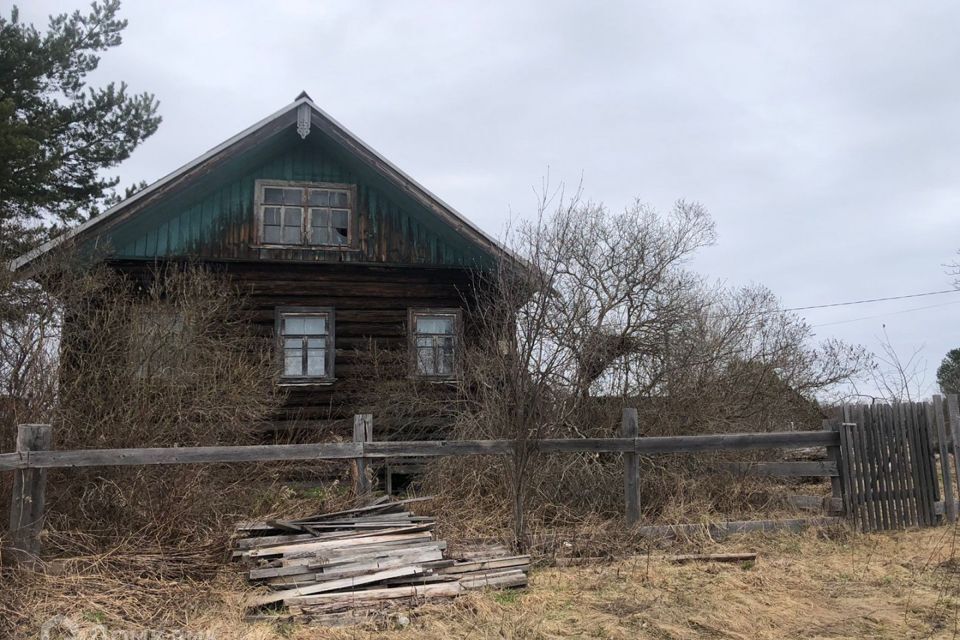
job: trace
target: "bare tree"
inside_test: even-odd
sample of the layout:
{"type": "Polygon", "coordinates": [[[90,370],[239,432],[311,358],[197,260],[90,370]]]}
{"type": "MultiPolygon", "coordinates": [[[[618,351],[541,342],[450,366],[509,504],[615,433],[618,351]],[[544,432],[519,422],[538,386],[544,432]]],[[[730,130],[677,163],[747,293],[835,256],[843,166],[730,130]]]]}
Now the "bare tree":
{"type": "Polygon", "coordinates": [[[882,401],[893,403],[918,401],[924,394],[926,386],[924,375],[926,368],[926,360],[922,357],[924,346],[917,347],[907,356],[903,356],[894,348],[885,324],[882,327],[882,338],[878,338],[881,352],[875,355],[875,360],[865,372],[865,381],[852,381],[853,396],[873,402],[882,401]]]}
{"type": "MultiPolygon", "coordinates": [[[[784,422],[810,418],[816,394],[845,380],[864,365],[866,353],[835,341],[812,346],[810,328],[800,318],[782,311],[774,295],[761,287],[734,289],[709,284],[688,267],[694,252],[716,240],[712,219],[699,204],[679,202],[665,215],[638,202],[620,213],[561,191],[540,197],[537,217],[510,230],[507,241],[516,259],[503,261],[496,271],[477,274],[479,299],[471,299],[456,385],[456,428],[459,436],[513,440],[515,453],[496,475],[511,500],[514,542],[523,546],[532,496],[554,504],[565,499],[556,492],[571,477],[592,477],[598,486],[591,498],[619,496],[619,483],[610,481],[609,465],[598,457],[578,456],[573,463],[548,460],[537,454],[537,442],[548,437],[590,437],[615,435],[622,406],[638,406],[644,431],[649,434],[738,429],[784,428],[784,422]]],[[[379,415],[424,397],[419,393],[379,394],[374,409],[379,415]],[[382,404],[389,396],[391,409],[382,404]]],[[[574,499],[590,492],[582,482],[574,499]]],[[[477,471],[487,482],[490,468],[477,471]]],[[[463,475],[460,461],[455,472],[463,475]]]]}

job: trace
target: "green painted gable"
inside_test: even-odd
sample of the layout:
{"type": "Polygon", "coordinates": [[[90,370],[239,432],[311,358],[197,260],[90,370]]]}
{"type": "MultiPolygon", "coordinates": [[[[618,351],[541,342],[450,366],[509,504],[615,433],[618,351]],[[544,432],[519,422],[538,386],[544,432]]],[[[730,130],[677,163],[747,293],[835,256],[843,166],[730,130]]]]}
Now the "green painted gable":
{"type": "Polygon", "coordinates": [[[488,265],[493,258],[487,249],[448,223],[315,127],[303,140],[292,127],[285,127],[243,150],[212,160],[193,169],[189,178],[152,196],[131,212],[85,236],[81,244],[111,258],[153,260],[188,258],[216,260],[282,260],[318,262],[346,262],[469,267],[488,265]],[[355,211],[359,241],[355,249],[262,248],[255,245],[255,182],[259,179],[356,184],[357,196],[355,211]]]}

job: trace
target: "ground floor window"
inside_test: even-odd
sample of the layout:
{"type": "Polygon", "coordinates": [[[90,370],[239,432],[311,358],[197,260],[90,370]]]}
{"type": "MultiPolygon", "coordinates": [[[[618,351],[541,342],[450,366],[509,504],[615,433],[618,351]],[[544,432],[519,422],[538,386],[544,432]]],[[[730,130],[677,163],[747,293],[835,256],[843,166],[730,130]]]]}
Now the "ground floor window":
{"type": "Polygon", "coordinates": [[[449,379],[455,376],[460,316],[459,309],[411,309],[410,316],[411,347],[413,352],[413,368],[416,375],[427,378],[449,379]]]}
{"type": "Polygon", "coordinates": [[[277,315],[277,328],[282,354],[283,377],[287,379],[312,380],[333,379],[334,329],[334,317],[332,309],[307,308],[280,308],[277,315]]]}

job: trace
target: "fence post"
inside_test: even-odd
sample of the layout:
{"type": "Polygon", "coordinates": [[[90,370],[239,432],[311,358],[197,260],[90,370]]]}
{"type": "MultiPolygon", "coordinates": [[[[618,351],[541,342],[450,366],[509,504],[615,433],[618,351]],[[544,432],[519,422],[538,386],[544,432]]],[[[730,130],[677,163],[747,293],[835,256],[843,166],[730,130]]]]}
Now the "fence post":
{"type": "MultiPolygon", "coordinates": [[[[640,491],[639,468],[639,455],[634,451],[624,453],[625,475],[625,507],[626,524],[632,527],[640,521],[640,491]]],[[[624,408],[622,415],[622,431],[621,436],[625,438],[635,438],[639,437],[637,410],[633,408],[624,408]]]]}
{"type": "Polygon", "coordinates": [[[948,437],[951,441],[951,449],[953,453],[954,463],[954,468],[959,489],[960,487],[960,405],[956,394],[947,394],[947,413],[950,433],[948,437]]]}
{"type": "MultiPolygon", "coordinates": [[[[15,469],[10,512],[10,530],[12,545],[9,552],[14,563],[33,565],[40,552],[40,534],[43,526],[45,502],[46,469],[28,469],[15,469]]],[[[29,458],[29,451],[49,450],[52,443],[52,426],[44,424],[22,424],[17,427],[16,452],[23,458],[29,458]]]]}
{"type": "MultiPolygon", "coordinates": [[[[828,460],[835,464],[839,475],[835,476],[831,476],[832,499],[838,499],[841,505],[845,504],[843,499],[842,482],[842,476],[844,472],[841,463],[841,452],[839,444],[836,446],[828,446],[826,449],[828,460]]],[[[829,432],[833,432],[839,434],[839,425],[837,420],[833,419],[826,419],[822,421],[822,430],[829,432]]],[[[831,500],[830,506],[826,511],[829,513],[835,511],[831,500]]],[[[844,512],[845,508],[841,506],[840,511],[844,512]]]]}
{"type": "MultiPolygon", "coordinates": [[[[373,420],[371,414],[359,414],[354,416],[354,420],[353,439],[355,443],[360,443],[362,448],[362,444],[373,440],[373,420]]],[[[367,459],[362,455],[354,460],[354,490],[357,495],[363,495],[369,493],[371,489],[371,482],[370,478],[367,474],[367,459]]]]}
{"type": "Polygon", "coordinates": [[[949,459],[946,427],[944,414],[943,399],[940,395],[933,395],[932,399],[935,422],[936,426],[942,478],[944,486],[944,492],[945,512],[948,522],[957,522],[957,506],[955,501],[951,473],[951,467],[949,459]]]}

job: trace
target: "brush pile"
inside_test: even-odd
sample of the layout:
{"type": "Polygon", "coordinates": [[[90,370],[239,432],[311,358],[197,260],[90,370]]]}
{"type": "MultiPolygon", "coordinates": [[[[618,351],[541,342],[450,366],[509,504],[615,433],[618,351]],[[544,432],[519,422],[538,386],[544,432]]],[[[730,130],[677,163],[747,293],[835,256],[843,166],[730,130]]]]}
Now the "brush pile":
{"type": "Polygon", "coordinates": [[[292,521],[273,520],[243,523],[237,527],[240,536],[235,542],[234,556],[247,564],[251,583],[265,586],[270,592],[253,596],[247,603],[251,610],[285,606],[289,615],[299,621],[342,625],[386,615],[395,610],[432,599],[454,598],[470,590],[486,588],[510,588],[526,586],[530,556],[512,556],[506,548],[496,545],[461,551],[454,558],[446,554],[446,542],[433,537],[433,518],[417,516],[406,510],[409,503],[430,498],[417,498],[391,502],[382,498],[369,506],[292,521]]]}

